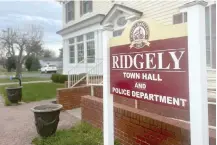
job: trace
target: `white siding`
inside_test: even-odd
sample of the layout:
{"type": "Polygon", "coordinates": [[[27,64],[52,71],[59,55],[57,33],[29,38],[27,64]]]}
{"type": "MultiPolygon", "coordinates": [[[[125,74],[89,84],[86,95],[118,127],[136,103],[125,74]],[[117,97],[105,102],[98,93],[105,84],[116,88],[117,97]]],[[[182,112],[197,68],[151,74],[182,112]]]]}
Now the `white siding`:
{"type": "MultiPolygon", "coordinates": [[[[90,13],[85,14],[81,16],[80,15],[80,1],[74,1],[75,3],[75,20],[73,21],[69,21],[71,22],[66,23],[65,19],[65,15],[64,13],[63,15],[63,28],[67,27],[74,24],[91,17],[97,14],[105,14],[109,11],[112,6],[113,5],[111,1],[105,1],[93,0],[93,11],[90,13]]],[[[65,10],[64,5],[63,4],[63,10],[65,14],[65,10]]]]}
{"type": "Polygon", "coordinates": [[[67,27],[74,24],[78,22],[86,19],[97,14],[107,14],[107,13],[112,7],[115,3],[121,4],[126,6],[140,11],[143,12],[143,18],[152,18],[156,20],[165,24],[172,24],[172,18],[173,14],[175,14],[179,12],[179,7],[186,3],[188,1],[184,0],[138,0],[118,1],[116,1],[112,3],[110,0],[106,1],[93,0],[93,12],[85,14],[86,15],[80,16],[80,3],[79,1],[75,1],[75,20],[70,22],[66,24],[64,19],[64,23],[63,27],[67,27]]]}
{"type": "Polygon", "coordinates": [[[122,3],[124,4],[123,5],[130,7],[143,12],[143,18],[151,18],[156,20],[162,23],[167,24],[172,24],[173,18],[173,14],[175,14],[179,12],[179,10],[178,8],[185,3],[187,2],[183,0],[175,1],[163,1],[157,0],[153,1],[147,0],[131,0],[127,2],[122,3]]]}
{"type": "Polygon", "coordinates": [[[94,0],[93,9],[94,12],[97,12],[101,14],[107,14],[108,11],[112,8],[113,4],[111,1],[112,0],[109,0],[105,1],[107,0],[100,1],[98,0],[94,0]]]}
{"type": "MultiPolygon", "coordinates": [[[[142,18],[151,18],[156,20],[164,24],[172,24],[173,22],[173,15],[178,13],[180,12],[179,7],[188,2],[194,0],[130,0],[126,1],[119,1],[115,2],[126,6],[140,11],[144,13],[143,14],[142,18]]],[[[207,0],[208,4],[213,3],[214,3],[214,0],[207,0]]]]}
{"type": "MultiPolygon", "coordinates": [[[[125,1],[115,0],[117,1],[113,2],[110,0],[103,0],[101,1],[97,0],[93,0],[93,11],[82,16],[80,16],[80,1],[75,1],[75,20],[67,23],[65,23],[65,15],[64,13],[63,16],[63,26],[64,28],[79,22],[97,14],[107,14],[107,13],[112,7],[115,3],[121,4],[126,6],[140,11],[143,12],[143,18],[151,18],[156,20],[164,24],[172,24],[173,20],[173,15],[179,13],[179,7],[188,2],[194,0],[129,0],[125,1]]],[[[214,0],[207,0],[209,4],[214,2],[214,0]]],[[[65,9],[63,4],[63,12],[65,13],[65,9]]]]}

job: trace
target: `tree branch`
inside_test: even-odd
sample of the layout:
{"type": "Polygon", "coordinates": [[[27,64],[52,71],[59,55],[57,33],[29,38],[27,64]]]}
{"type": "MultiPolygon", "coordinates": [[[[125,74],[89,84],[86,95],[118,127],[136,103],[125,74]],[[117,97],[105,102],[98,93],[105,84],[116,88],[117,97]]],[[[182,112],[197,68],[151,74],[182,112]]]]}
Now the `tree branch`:
{"type": "MultiPolygon", "coordinates": [[[[25,30],[22,30],[9,28],[1,32],[0,33],[0,43],[3,47],[4,48],[0,48],[6,50],[6,53],[10,54],[10,55],[15,57],[16,55],[16,53],[14,52],[18,51],[18,56],[16,57],[17,63],[19,63],[23,64],[27,57],[33,53],[37,54],[41,52],[42,48],[42,46],[43,30],[38,26],[32,25],[29,27],[25,27],[25,30]],[[23,54],[26,54],[24,57],[23,54]]],[[[19,73],[20,69],[15,72],[19,73]]]]}

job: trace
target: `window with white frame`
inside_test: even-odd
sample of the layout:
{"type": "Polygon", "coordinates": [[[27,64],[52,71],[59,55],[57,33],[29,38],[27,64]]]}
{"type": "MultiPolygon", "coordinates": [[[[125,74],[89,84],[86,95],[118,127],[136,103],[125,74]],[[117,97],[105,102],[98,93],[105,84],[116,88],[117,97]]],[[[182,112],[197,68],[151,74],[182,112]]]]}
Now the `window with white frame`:
{"type": "Polygon", "coordinates": [[[66,14],[65,12],[66,16],[66,23],[72,20],[74,20],[74,1],[69,1],[69,2],[65,4],[65,8],[66,14]]]}
{"type": "Polygon", "coordinates": [[[69,51],[69,62],[72,63],[84,63],[85,61],[83,60],[87,60],[86,62],[89,63],[95,63],[95,33],[93,32],[89,32],[89,33],[78,36],[68,39],[69,51]]]}
{"type": "Polygon", "coordinates": [[[216,4],[212,4],[212,5],[207,6],[205,10],[205,15],[206,37],[206,58],[207,66],[211,68],[216,68],[216,4]]]}
{"type": "Polygon", "coordinates": [[[81,35],[76,37],[77,41],[76,43],[77,47],[77,62],[79,63],[83,62],[84,58],[84,35],[81,35]]]}
{"type": "Polygon", "coordinates": [[[70,38],[69,40],[68,38],[69,46],[69,62],[71,63],[75,63],[75,42],[74,38],[70,38]]]}
{"type": "Polygon", "coordinates": [[[81,1],[80,2],[80,14],[81,16],[89,12],[92,12],[92,0],[83,0],[81,1]]]}
{"type": "Polygon", "coordinates": [[[94,32],[91,32],[86,34],[86,39],[87,53],[87,62],[90,63],[94,63],[95,61],[95,41],[94,32]]]}
{"type": "Polygon", "coordinates": [[[182,12],[184,13],[180,13],[173,15],[173,24],[178,24],[187,22],[187,12],[182,12]]]}

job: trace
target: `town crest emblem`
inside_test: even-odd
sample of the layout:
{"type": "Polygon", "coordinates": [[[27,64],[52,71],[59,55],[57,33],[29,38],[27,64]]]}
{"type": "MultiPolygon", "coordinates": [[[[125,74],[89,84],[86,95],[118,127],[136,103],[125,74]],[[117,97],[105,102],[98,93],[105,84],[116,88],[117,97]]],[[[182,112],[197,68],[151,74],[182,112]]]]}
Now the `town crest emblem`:
{"type": "Polygon", "coordinates": [[[131,43],[130,48],[134,48],[132,47],[139,49],[144,47],[145,46],[150,46],[150,43],[148,42],[149,36],[149,28],[147,24],[143,21],[138,21],[134,24],[133,25],[130,32],[130,39],[131,43]]]}

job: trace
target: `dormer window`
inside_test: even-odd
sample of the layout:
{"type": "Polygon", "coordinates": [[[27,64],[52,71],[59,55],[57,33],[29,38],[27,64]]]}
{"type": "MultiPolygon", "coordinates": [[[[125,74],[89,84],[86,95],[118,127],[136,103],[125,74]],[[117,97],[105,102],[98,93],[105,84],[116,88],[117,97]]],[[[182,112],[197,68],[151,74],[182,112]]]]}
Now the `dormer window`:
{"type": "Polygon", "coordinates": [[[74,20],[74,1],[69,1],[71,2],[66,3],[65,7],[66,13],[66,23],[72,20],[74,20]]]}
{"type": "Polygon", "coordinates": [[[81,1],[80,2],[80,14],[81,16],[89,12],[92,12],[92,0],[83,0],[81,1]]]}

